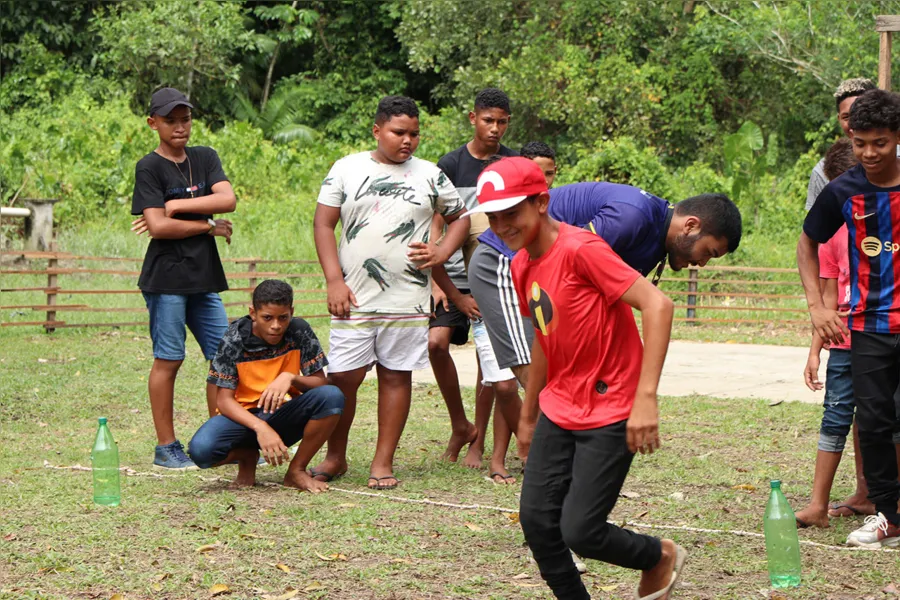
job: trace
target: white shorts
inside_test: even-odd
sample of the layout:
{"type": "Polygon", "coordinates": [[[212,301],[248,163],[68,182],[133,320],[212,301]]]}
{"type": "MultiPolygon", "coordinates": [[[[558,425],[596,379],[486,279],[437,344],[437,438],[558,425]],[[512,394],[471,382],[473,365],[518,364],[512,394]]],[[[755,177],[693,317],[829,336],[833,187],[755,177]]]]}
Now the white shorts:
{"type": "Polygon", "coordinates": [[[425,314],[406,315],[362,313],[354,313],[348,318],[331,318],[330,343],[328,373],[344,372],[370,366],[377,362],[387,369],[398,371],[422,370],[429,367],[428,340],[429,316],[425,314]]]}
{"type": "Polygon", "coordinates": [[[500,368],[484,323],[482,320],[472,321],[472,328],[474,341],[482,372],[482,385],[490,386],[494,383],[511,380],[516,377],[510,368],[500,368]]]}

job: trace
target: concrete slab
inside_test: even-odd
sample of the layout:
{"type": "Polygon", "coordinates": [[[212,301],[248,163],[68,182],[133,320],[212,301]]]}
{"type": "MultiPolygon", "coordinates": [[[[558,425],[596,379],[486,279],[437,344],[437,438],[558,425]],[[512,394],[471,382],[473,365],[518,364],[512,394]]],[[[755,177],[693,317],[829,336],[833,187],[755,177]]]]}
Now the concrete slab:
{"type": "MultiPolygon", "coordinates": [[[[823,399],[823,392],[813,393],[805,387],[802,376],[808,352],[808,348],[747,344],[707,343],[679,341],[671,341],[660,387],[660,395],[685,396],[695,394],[727,398],[756,398],[769,400],[796,401],[819,404],[823,399]]],[[[474,386],[476,375],[475,349],[473,343],[462,347],[452,347],[452,353],[462,386],[474,386]]],[[[413,373],[413,381],[423,383],[435,383],[430,369],[413,373]]],[[[823,352],[820,377],[824,379],[827,352],[823,352]]]]}

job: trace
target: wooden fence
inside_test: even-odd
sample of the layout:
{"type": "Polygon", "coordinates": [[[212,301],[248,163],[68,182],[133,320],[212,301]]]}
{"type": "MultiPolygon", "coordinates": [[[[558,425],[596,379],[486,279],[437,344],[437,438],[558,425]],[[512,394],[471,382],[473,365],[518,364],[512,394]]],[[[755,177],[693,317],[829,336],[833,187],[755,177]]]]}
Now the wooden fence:
{"type": "MultiPolygon", "coordinates": [[[[144,305],[120,306],[127,303],[116,299],[141,292],[135,286],[141,258],[83,256],[60,252],[3,251],[0,256],[25,258],[27,263],[0,268],[0,327],[30,326],[44,328],[48,333],[62,328],[148,326],[144,305]],[[109,316],[133,313],[141,315],[141,320],[130,321],[111,319],[98,321],[68,317],[68,314],[102,313],[109,316]],[[107,283],[124,278],[122,286],[104,288],[76,285],[80,281],[107,283]],[[30,301],[7,301],[12,296],[28,295],[30,301]],[[98,263],[110,263],[121,268],[91,268],[98,263]],[[42,315],[42,319],[14,319],[29,314],[42,315]],[[106,306],[97,305],[101,296],[106,306]],[[77,280],[68,285],[63,279],[77,280]],[[11,278],[15,285],[6,285],[11,278]]],[[[676,321],[696,325],[751,324],[770,326],[792,326],[808,324],[805,301],[796,269],[728,266],[711,266],[702,269],[692,268],[676,273],[668,270],[659,287],[676,302],[676,321]]],[[[235,293],[251,294],[260,279],[273,278],[288,280],[295,288],[295,304],[304,306],[296,312],[307,319],[327,318],[326,293],[323,277],[316,261],[302,260],[268,260],[260,258],[223,259],[229,270],[226,277],[234,285],[224,297],[226,309],[248,306],[247,295],[242,301],[233,300],[235,293]]]]}

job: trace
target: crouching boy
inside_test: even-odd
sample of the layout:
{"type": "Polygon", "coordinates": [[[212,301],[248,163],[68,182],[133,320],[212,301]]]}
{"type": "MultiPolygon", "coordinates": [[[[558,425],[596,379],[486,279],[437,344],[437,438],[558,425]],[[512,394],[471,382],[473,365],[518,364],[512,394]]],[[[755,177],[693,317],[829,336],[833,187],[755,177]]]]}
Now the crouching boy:
{"type": "Polygon", "coordinates": [[[189,455],[201,469],[237,462],[239,468],[233,487],[254,486],[256,468],[260,453],[270,465],[278,465],[291,460],[284,478],[284,485],[316,493],[327,490],[327,484],[313,479],[306,471],[307,464],[323,445],[338,424],[344,405],[344,396],[336,386],[327,385],[324,370],[327,360],[318,339],[307,322],[300,318],[293,318],[293,290],[286,282],[266,279],[255,289],[248,315],[230,324],[212,363],[207,382],[217,385],[217,405],[219,414],[208,420],[195,434],[189,445],[189,455]],[[287,448],[301,440],[292,461],[287,448]]]}

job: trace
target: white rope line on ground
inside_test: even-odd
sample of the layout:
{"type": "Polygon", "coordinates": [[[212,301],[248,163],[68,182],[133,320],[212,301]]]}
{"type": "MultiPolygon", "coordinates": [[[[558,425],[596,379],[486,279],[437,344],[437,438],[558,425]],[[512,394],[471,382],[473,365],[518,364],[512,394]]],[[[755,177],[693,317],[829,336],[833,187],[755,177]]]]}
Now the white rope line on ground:
{"type": "MultiPolygon", "coordinates": [[[[424,505],[448,508],[459,510],[480,510],[513,514],[517,514],[518,510],[509,508],[478,504],[460,504],[434,500],[409,498],[378,492],[369,492],[340,488],[329,485],[329,490],[344,494],[383,499],[399,503],[424,505]]],[[[703,528],[680,525],[667,525],[625,521],[624,524],[634,528],[665,530],[759,538],[764,539],[764,534],[749,531],[703,528]]],[[[878,549],[832,545],[806,540],[799,540],[799,544],[822,549],[856,552],[860,551],[877,552],[900,552],[900,550],[885,548],[878,549]]],[[[119,467],[128,476],[163,478],[184,477],[185,473],[173,474],[166,474],[150,472],[139,472],[127,467],[119,467]]],[[[55,466],[44,460],[44,467],[48,469],[78,471],[91,471],[91,467],[85,467],[79,464],[68,466],[55,466]]],[[[197,473],[191,473],[204,481],[231,481],[227,478],[218,476],[206,477],[197,473]]],[[[277,483],[263,482],[259,485],[270,487],[286,487],[277,483]]],[[[621,525],[623,523],[609,520],[610,524],[621,525]]]]}

